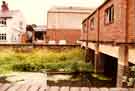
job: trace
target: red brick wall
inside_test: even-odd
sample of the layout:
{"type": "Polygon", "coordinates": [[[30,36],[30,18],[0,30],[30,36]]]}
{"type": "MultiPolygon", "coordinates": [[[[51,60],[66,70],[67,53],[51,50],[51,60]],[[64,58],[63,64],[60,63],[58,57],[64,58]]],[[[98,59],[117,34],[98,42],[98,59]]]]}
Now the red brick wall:
{"type": "Polygon", "coordinates": [[[87,21],[83,23],[82,26],[81,35],[80,39],[83,40],[87,40],[87,28],[86,24],[87,26],[87,21]]]}
{"type": "Polygon", "coordinates": [[[128,37],[129,35],[128,39],[129,37],[129,42],[135,42],[135,0],[128,0],[128,7],[129,5],[128,14],[128,28],[129,32],[128,30],[128,37]]]}
{"type": "MultiPolygon", "coordinates": [[[[109,1],[97,9],[95,13],[86,19],[87,20],[83,22],[86,23],[86,22],[91,20],[91,18],[95,17],[96,21],[95,19],[95,24],[96,28],[93,30],[91,30],[90,25],[89,23],[88,25],[88,39],[91,40],[97,40],[98,24],[99,21],[100,26],[99,24],[99,40],[102,41],[110,41],[121,42],[125,42],[126,40],[126,35],[128,35],[128,37],[129,41],[135,41],[135,0],[109,0],[109,1]],[[111,6],[114,5],[114,23],[105,25],[105,10],[109,7],[111,6]],[[129,8],[128,10],[128,14],[127,11],[127,2],[128,1],[129,8]],[[98,16],[97,13],[99,10],[99,19],[98,21],[98,16]],[[128,34],[126,32],[128,26],[128,34]]],[[[86,36],[86,34],[84,33],[81,35],[86,36]]]]}
{"type": "Polygon", "coordinates": [[[125,26],[126,22],[126,0],[110,0],[107,4],[100,8],[99,13],[100,13],[99,18],[100,22],[99,20],[100,24],[100,35],[99,37],[100,41],[109,41],[124,42],[125,40],[125,36],[126,30],[125,28],[126,24],[125,26]],[[109,7],[111,6],[114,5],[114,23],[106,25],[104,22],[105,22],[104,19],[105,21],[104,15],[105,17],[105,10],[109,7]]]}
{"type": "Polygon", "coordinates": [[[49,41],[50,40],[54,40],[58,43],[59,40],[66,40],[68,44],[76,44],[76,41],[79,40],[80,40],[81,31],[80,33],[81,30],[77,29],[76,29],[48,29],[47,34],[47,40],[49,41]]]}
{"type": "Polygon", "coordinates": [[[22,33],[20,37],[21,43],[26,43],[27,41],[27,37],[26,33],[22,33]]]}
{"type": "Polygon", "coordinates": [[[88,24],[88,40],[92,40],[96,41],[98,37],[98,13],[96,11],[95,14],[91,16],[88,20],[89,21],[88,24]],[[91,21],[90,23],[91,19],[93,19],[94,17],[94,28],[91,27],[91,21]]]}

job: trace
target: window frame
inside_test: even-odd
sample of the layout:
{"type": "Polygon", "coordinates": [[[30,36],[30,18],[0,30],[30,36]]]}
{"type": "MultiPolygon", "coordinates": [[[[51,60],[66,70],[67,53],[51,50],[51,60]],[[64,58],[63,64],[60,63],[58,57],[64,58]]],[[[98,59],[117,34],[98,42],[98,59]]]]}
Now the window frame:
{"type": "Polygon", "coordinates": [[[86,33],[87,31],[87,24],[88,23],[84,22],[83,27],[83,32],[86,33]]]}
{"type": "Polygon", "coordinates": [[[6,41],[7,39],[7,34],[5,33],[0,33],[0,41],[6,41]]]}
{"type": "Polygon", "coordinates": [[[92,17],[90,20],[90,30],[94,30],[95,28],[95,17],[92,17]]]}
{"type": "Polygon", "coordinates": [[[106,9],[105,8],[104,17],[104,24],[107,25],[115,23],[114,22],[114,5],[113,4],[110,6],[106,9]]]}
{"type": "Polygon", "coordinates": [[[7,24],[7,18],[0,18],[0,24],[6,26],[7,24]]]}

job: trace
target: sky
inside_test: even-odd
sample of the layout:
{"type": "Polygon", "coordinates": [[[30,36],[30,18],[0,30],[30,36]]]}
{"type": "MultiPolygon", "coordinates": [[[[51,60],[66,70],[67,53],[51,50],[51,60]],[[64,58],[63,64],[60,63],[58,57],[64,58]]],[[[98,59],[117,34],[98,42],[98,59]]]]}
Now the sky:
{"type": "MultiPolygon", "coordinates": [[[[23,13],[23,17],[24,16],[27,23],[27,24],[31,24],[44,25],[46,24],[47,13],[48,9],[49,9],[54,6],[75,6],[86,7],[95,8],[99,6],[99,5],[103,3],[104,0],[4,0],[5,1],[7,2],[10,9],[11,10],[19,9],[23,13]]],[[[0,4],[3,1],[3,0],[0,0],[0,4]]]]}

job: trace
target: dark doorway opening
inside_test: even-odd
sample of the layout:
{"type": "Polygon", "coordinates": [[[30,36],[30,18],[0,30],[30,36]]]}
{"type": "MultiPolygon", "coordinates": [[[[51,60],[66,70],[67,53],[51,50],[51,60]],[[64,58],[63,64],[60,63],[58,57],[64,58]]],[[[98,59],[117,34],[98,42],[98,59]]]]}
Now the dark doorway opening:
{"type": "Polygon", "coordinates": [[[39,40],[44,40],[44,32],[42,31],[37,31],[39,32],[35,32],[35,37],[36,41],[39,40]]]}
{"type": "Polygon", "coordinates": [[[114,57],[101,53],[101,59],[104,63],[104,75],[112,79],[112,84],[116,85],[117,75],[117,69],[118,63],[118,59],[114,57]]]}
{"type": "Polygon", "coordinates": [[[128,63],[129,65],[129,67],[134,66],[135,66],[135,64],[134,64],[130,62],[128,63]]]}
{"type": "Polygon", "coordinates": [[[86,55],[87,57],[86,62],[89,62],[94,65],[95,53],[95,51],[89,48],[86,50],[86,55]]]}

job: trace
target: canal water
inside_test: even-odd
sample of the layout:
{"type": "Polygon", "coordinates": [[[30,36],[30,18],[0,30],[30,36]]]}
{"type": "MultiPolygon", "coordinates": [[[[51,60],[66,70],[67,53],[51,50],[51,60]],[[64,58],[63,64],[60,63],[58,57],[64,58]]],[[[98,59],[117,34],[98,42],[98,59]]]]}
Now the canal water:
{"type": "Polygon", "coordinates": [[[55,73],[49,74],[47,76],[47,84],[50,86],[70,86],[81,87],[85,86],[86,87],[92,87],[90,86],[95,87],[104,87],[102,86],[107,87],[115,87],[115,84],[111,78],[103,77],[102,75],[98,75],[93,73],[86,72],[84,73],[61,73],[63,74],[59,73],[55,73]]]}

